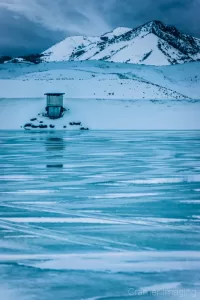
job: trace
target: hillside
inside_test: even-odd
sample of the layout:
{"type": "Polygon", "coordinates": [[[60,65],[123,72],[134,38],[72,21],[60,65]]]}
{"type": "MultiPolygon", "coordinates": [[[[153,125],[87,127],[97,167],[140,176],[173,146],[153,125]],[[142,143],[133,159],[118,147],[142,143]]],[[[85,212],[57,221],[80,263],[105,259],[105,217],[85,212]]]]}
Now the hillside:
{"type": "Polygon", "coordinates": [[[200,62],[188,63],[180,65],[166,66],[161,67],[103,62],[96,61],[72,62],[59,62],[41,63],[36,65],[21,63],[16,64],[10,63],[1,65],[0,78],[1,93],[0,104],[0,129],[23,129],[24,124],[29,123],[31,119],[38,118],[34,122],[34,126],[39,126],[40,122],[52,130],[52,124],[55,130],[80,129],[69,125],[70,122],[80,122],[85,128],[94,129],[200,129],[199,111],[200,107],[200,92],[199,88],[200,80],[200,62]],[[65,106],[68,110],[60,120],[51,120],[43,117],[46,105],[44,96],[45,92],[65,92],[65,106]]]}
{"type": "Polygon", "coordinates": [[[190,98],[195,99],[200,99],[200,92],[199,88],[200,80],[200,62],[187,63],[182,65],[164,66],[160,67],[117,63],[113,63],[98,61],[72,62],[59,62],[43,63],[35,65],[31,64],[15,64],[9,63],[1,65],[0,77],[1,93],[1,97],[9,98],[30,97],[41,97],[44,93],[57,90],[65,92],[67,97],[74,98],[133,99],[186,99],[190,98]]]}
{"type": "Polygon", "coordinates": [[[135,29],[119,27],[114,30],[99,37],[89,37],[79,36],[69,37],[43,52],[42,60],[47,62],[60,61],[71,61],[94,60],[102,60],[112,62],[132,63],[136,64],[155,65],[162,65],[181,64],[187,62],[200,60],[200,39],[182,33],[172,26],[168,26],[159,21],[152,21],[135,29]]]}

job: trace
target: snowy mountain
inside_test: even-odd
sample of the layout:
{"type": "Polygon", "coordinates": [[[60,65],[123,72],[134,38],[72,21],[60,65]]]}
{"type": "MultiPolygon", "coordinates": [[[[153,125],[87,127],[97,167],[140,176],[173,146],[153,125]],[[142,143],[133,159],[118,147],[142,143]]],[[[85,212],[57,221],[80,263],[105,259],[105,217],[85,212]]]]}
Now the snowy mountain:
{"type": "Polygon", "coordinates": [[[69,37],[57,44],[42,53],[42,60],[47,62],[60,61],[71,61],[94,60],[102,60],[112,62],[120,62],[151,65],[164,65],[179,64],[187,62],[200,60],[200,39],[184,34],[179,31],[173,26],[164,25],[161,21],[152,21],[135,29],[119,27],[114,30],[99,37],[87,37],[79,36],[69,37]]]}

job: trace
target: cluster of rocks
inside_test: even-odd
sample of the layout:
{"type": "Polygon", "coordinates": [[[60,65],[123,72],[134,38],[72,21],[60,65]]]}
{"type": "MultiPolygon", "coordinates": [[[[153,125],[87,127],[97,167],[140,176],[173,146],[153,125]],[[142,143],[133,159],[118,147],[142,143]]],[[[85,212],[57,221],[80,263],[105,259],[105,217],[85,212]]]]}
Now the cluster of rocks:
{"type": "MultiPolygon", "coordinates": [[[[35,128],[33,129],[37,128],[44,129],[48,128],[48,125],[42,124],[36,125],[31,123],[27,123],[24,125],[24,129],[28,129],[35,128]]],[[[56,126],[52,125],[49,125],[50,128],[54,128],[56,126]]]]}
{"type": "MultiPolygon", "coordinates": [[[[31,120],[30,118],[30,123],[27,123],[22,127],[26,130],[37,129],[45,129],[49,128],[52,129],[56,127],[56,126],[51,124],[49,125],[44,124],[44,122],[42,121],[36,120],[38,119],[36,118],[32,118],[31,120]],[[32,122],[36,122],[37,121],[37,124],[36,124],[32,122]]],[[[80,127],[79,130],[89,130],[89,128],[85,127],[83,127],[81,122],[69,122],[69,126],[78,126],[80,127]]],[[[69,128],[65,125],[63,125],[63,128],[69,128]]]]}
{"type": "Polygon", "coordinates": [[[71,126],[75,126],[73,125],[77,126],[81,126],[83,124],[80,122],[70,122],[69,125],[71,126]]]}
{"type": "Polygon", "coordinates": [[[70,122],[69,125],[72,126],[81,126],[80,129],[81,130],[89,130],[89,128],[85,127],[83,127],[81,122],[70,122]]]}

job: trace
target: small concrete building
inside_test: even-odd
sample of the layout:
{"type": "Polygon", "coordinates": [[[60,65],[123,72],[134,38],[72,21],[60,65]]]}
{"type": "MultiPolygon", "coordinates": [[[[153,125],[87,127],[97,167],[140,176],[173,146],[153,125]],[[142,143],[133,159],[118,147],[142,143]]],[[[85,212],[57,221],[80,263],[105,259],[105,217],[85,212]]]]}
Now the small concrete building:
{"type": "Polygon", "coordinates": [[[56,119],[61,117],[64,109],[63,104],[63,99],[64,93],[46,93],[46,109],[48,117],[52,119],[56,119]]]}

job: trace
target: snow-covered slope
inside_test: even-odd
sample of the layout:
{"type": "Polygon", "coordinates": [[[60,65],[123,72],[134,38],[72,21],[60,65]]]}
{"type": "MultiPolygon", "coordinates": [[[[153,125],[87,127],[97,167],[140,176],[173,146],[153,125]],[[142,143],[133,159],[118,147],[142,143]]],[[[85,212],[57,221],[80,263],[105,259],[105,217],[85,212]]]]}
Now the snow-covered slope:
{"type": "Polygon", "coordinates": [[[119,27],[114,30],[99,37],[83,37],[81,36],[69,37],[42,53],[44,55],[43,60],[48,62],[61,61],[103,60],[113,62],[122,62],[138,64],[155,65],[164,65],[179,64],[187,62],[199,60],[200,58],[200,39],[195,38],[180,32],[174,27],[165,25],[158,21],[152,21],[135,29],[119,27]]]}
{"type": "Polygon", "coordinates": [[[43,63],[35,65],[22,63],[16,64],[9,63],[1,65],[0,76],[1,97],[9,98],[30,97],[41,97],[44,93],[54,91],[61,91],[66,93],[67,97],[74,98],[133,99],[200,99],[200,62],[195,62],[178,65],[168,66],[151,66],[127,64],[98,61],[92,61],[72,62],[59,62],[43,63]]]}
{"type": "Polygon", "coordinates": [[[89,45],[99,41],[99,38],[97,37],[89,37],[73,36],[75,37],[70,37],[62,41],[44,52],[42,53],[45,55],[47,55],[48,59],[46,57],[46,60],[51,61],[69,60],[69,58],[74,52],[79,53],[81,52],[83,48],[87,47],[89,45]]]}
{"type": "Polygon", "coordinates": [[[94,61],[72,62],[55,62],[36,64],[17,64],[9,63],[1,65],[0,78],[1,96],[0,101],[0,129],[20,129],[33,118],[37,118],[33,125],[38,126],[45,124],[48,129],[63,129],[75,129],[69,126],[69,122],[81,122],[83,126],[92,129],[200,129],[200,120],[199,116],[200,106],[200,62],[196,62],[179,65],[157,67],[153,66],[137,65],[94,61]],[[45,101],[44,92],[65,92],[65,107],[71,110],[65,113],[64,117],[58,120],[50,120],[42,115],[45,111],[45,101]]]}
{"type": "Polygon", "coordinates": [[[0,72],[1,97],[9,98],[40,97],[46,92],[57,91],[61,91],[66,93],[67,97],[74,98],[92,98],[115,99],[189,99],[187,98],[200,99],[200,93],[199,87],[200,81],[200,62],[189,63],[187,64],[161,67],[138,65],[94,61],[76,62],[68,62],[42,63],[37,65],[8,63],[3,65],[0,72]]]}

